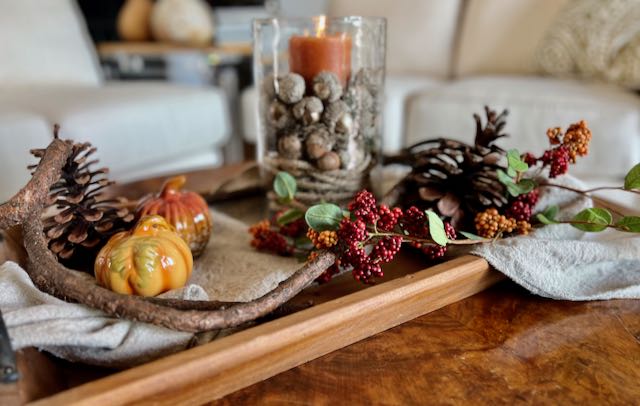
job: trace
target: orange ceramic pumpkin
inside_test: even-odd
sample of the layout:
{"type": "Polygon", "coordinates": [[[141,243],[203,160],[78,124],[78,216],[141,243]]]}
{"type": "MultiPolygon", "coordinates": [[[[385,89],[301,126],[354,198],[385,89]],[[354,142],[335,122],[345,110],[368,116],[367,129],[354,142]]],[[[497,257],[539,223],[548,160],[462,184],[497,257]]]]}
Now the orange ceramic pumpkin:
{"type": "Polygon", "coordinates": [[[206,201],[197,193],[181,190],[187,180],[183,175],[167,179],[160,194],[148,196],[142,200],[138,208],[138,216],[155,215],[163,216],[170,224],[174,226],[180,236],[186,241],[195,257],[202,254],[210,238],[212,226],[210,212],[206,201]]]}
{"type": "Polygon", "coordinates": [[[121,294],[134,294],[144,296],[155,296],[166,291],[179,288],[185,285],[192,271],[193,265],[193,259],[190,249],[182,238],[178,236],[173,227],[161,216],[148,216],[142,218],[132,231],[115,234],[100,251],[96,259],[94,269],[98,284],[121,294]]]}

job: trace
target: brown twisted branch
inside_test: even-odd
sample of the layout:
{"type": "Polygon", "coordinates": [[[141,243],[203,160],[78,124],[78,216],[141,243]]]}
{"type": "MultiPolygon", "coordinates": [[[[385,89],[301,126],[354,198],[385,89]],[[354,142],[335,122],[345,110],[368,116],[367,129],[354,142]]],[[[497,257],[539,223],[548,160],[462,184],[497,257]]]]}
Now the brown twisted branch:
{"type": "Polygon", "coordinates": [[[37,168],[28,184],[23,188],[13,197],[8,201],[0,206],[0,228],[5,230],[11,227],[24,223],[30,213],[37,207],[43,208],[47,200],[49,188],[60,178],[61,171],[72,149],[72,142],[60,140],[56,137],[48,147],[37,168]]]}
{"type": "Polygon", "coordinates": [[[321,252],[315,260],[309,262],[267,294],[253,301],[244,303],[202,302],[178,300],[152,299],[118,294],[101,287],[60,264],[48,248],[41,220],[42,211],[46,203],[49,189],[59,178],[61,169],[71,153],[71,143],[56,138],[48,147],[32,179],[24,189],[8,202],[0,207],[0,230],[18,224],[22,224],[25,248],[29,258],[27,272],[37,287],[43,291],[62,299],[79,302],[103,311],[109,315],[164,326],[172,329],[191,332],[201,332],[238,326],[268,314],[292,298],[310,284],[335,262],[335,255],[327,251],[321,252]]]}

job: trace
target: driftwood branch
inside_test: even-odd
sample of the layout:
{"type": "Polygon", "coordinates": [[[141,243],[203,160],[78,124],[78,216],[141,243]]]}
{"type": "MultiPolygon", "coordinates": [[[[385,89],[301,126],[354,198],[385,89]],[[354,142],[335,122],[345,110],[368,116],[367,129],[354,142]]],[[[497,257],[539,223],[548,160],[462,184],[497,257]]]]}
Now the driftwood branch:
{"type": "Polygon", "coordinates": [[[8,201],[0,206],[0,229],[6,229],[23,223],[27,220],[27,216],[34,211],[35,208],[40,208],[44,207],[48,197],[49,188],[60,178],[61,171],[72,150],[72,143],[68,141],[64,141],[56,138],[48,147],[29,183],[8,201]]]}
{"type": "Polygon", "coordinates": [[[49,189],[59,178],[63,166],[71,152],[72,143],[55,138],[47,149],[30,183],[7,203],[0,206],[0,230],[21,224],[23,231],[23,241],[28,257],[27,272],[36,286],[43,291],[64,300],[78,302],[103,311],[109,315],[164,326],[171,329],[192,332],[201,332],[238,326],[266,315],[291,299],[310,284],[335,262],[335,255],[327,251],[321,252],[315,260],[309,262],[267,294],[253,301],[244,303],[233,303],[147,298],[118,294],[102,287],[60,264],[49,249],[43,230],[41,215],[46,203],[49,189]]]}

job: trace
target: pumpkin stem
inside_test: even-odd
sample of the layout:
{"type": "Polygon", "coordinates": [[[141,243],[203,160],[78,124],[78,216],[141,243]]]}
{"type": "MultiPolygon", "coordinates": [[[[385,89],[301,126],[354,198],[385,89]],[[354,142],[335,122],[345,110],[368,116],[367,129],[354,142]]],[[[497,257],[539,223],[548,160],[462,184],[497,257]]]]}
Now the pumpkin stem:
{"type": "Polygon", "coordinates": [[[187,179],[185,175],[180,175],[167,179],[163,185],[161,193],[161,197],[166,197],[175,194],[181,190],[185,184],[187,179]]]}

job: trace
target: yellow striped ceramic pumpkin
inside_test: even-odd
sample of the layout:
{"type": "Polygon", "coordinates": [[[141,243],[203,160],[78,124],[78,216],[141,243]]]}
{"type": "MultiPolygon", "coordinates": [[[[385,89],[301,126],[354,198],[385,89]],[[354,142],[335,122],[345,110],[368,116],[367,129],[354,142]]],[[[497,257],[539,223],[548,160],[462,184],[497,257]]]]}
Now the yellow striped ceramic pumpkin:
{"type": "Polygon", "coordinates": [[[206,202],[198,193],[181,190],[187,180],[183,175],[167,179],[160,193],[155,195],[150,195],[140,201],[137,212],[139,216],[154,215],[159,215],[165,218],[169,223],[175,227],[179,235],[186,241],[195,258],[202,254],[210,238],[212,227],[210,212],[206,202]]]}
{"type": "Polygon", "coordinates": [[[191,251],[183,239],[176,233],[174,228],[161,216],[148,216],[142,218],[132,231],[115,234],[100,251],[96,259],[94,269],[96,278],[99,285],[122,294],[133,294],[143,296],[155,296],[169,290],[184,287],[192,271],[193,265],[193,259],[191,251]]]}

